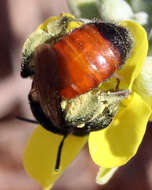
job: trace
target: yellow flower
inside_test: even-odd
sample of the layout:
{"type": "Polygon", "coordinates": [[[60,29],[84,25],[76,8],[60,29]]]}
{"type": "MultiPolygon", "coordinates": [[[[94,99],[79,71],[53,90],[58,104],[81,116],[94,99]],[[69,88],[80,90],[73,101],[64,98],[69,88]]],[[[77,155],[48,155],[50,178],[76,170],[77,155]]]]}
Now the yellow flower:
{"type": "MultiPolygon", "coordinates": [[[[148,47],[146,31],[138,24],[131,21],[124,21],[119,24],[126,28],[132,35],[134,43],[130,55],[122,69],[117,72],[121,79],[119,86],[119,89],[128,89],[132,92],[130,96],[121,102],[118,111],[111,124],[107,128],[98,131],[92,132],[87,136],[83,137],[79,137],[72,135],[68,135],[64,143],[59,170],[55,172],[55,166],[58,149],[63,136],[55,134],[45,129],[41,126],[38,126],[33,133],[29,140],[25,150],[24,161],[24,166],[28,173],[42,185],[45,190],[49,190],[57,179],[80,151],[84,144],[88,141],[89,149],[92,159],[96,164],[105,168],[112,168],[120,166],[128,162],[136,153],[144,135],[147,123],[151,112],[151,108],[137,92],[132,90],[134,82],[140,72],[146,56],[148,47]]],[[[116,85],[116,78],[112,77],[111,79],[103,83],[104,84],[100,87],[102,92],[109,89],[114,89],[116,85]]],[[[60,17],[54,17],[49,19],[38,28],[45,30],[48,24],[60,17]]],[[[73,22],[70,23],[68,30],[79,26],[83,23],[73,22]]],[[[37,44],[35,44],[30,51],[33,51],[37,44]]],[[[27,47],[30,42],[25,45],[24,50],[27,47]]],[[[73,18],[71,15],[67,14],[68,16],[73,18]]],[[[36,34],[40,33],[37,30],[36,34]]],[[[43,43],[43,38],[40,42],[43,43]]],[[[58,33],[57,29],[56,33],[58,33]]]]}

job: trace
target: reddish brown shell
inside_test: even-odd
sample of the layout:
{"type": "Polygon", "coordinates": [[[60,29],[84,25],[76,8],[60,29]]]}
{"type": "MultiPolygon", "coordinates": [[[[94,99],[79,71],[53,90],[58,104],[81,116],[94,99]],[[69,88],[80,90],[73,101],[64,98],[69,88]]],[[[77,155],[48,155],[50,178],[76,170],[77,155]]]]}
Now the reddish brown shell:
{"type": "Polygon", "coordinates": [[[110,23],[90,23],[92,24],[87,24],[80,28],[76,29],[69,33],[64,36],[51,47],[47,44],[47,48],[43,44],[37,49],[41,49],[39,56],[37,55],[41,61],[37,60],[35,68],[35,74],[39,81],[45,81],[45,77],[46,78],[50,77],[50,79],[54,78],[51,84],[46,81],[48,88],[56,90],[61,98],[73,98],[77,96],[87,92],[92,89],[97,87],[100,83],[109,78],[119,67],[124,61],[127,55],[130,50],[131,45],[128,36],[128,32],[123,28],[110,23]],[[45,67],[46,73],[41,73],[44,69],[39,69],[45,67]],[[43,56],[44,52],[47,52],[47,56],[43,56]],[[46,64],[48,65],[46,70],[46,64]]]}
{"type": "Polygon", "coordinates": [[[73,98],[87,92],[92,89],[97,87],[99,83],[103,82],[113,74],[125,60],[131,48],[131,42],[127,30],[123,28],[110,23],[93,23],[84,25],[82,28],[76,29],[62,37],[60,40],[55,43],[53,47],[48,43],[40,44],[35,50],[33,57],[33,69],[23,64],[23,73],[25,77],[33,75],[33,80],[32,87],[29,96],[29,100],[32,111],[37,120],[47,129],[53,132],[61,134],[74,133],[72,134],[81,135],[88,134],[91,130],[96,130],[94,125],[87,124],[81,129],[78,128],[70,124],[65,120],[63,112],[61,108],[61,102],[62,98],[73,98]]]}
{"type": "Polygon", "coordinates": [[[91,89],[97,87],[98,84],[111,76],[114,71],[119,68],[120,62],[120,54],[118,50],[113,46],[111,42],[103,37],[99,32],[95,25],[91,24],[75,30],[69,34],[65,36],[59,41],[55,44],[53,48],[55,51],[57,56],[60,80],[61,84],[61,88],[60,95],[64,98],[74,98],[74,97],[89,91],[91,89]]]}

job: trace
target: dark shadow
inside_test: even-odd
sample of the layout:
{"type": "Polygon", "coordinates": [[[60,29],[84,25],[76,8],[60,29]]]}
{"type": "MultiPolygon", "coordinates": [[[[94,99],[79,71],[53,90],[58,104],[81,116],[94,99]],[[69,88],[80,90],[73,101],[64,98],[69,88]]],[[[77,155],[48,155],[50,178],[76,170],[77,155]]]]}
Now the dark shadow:
{"type": "Polygon", "coordinates": [[[12,73],[11,53],[12,49],[12,40],[13,38],[11,32],[11,28],[9,19],[8,2],[7,0],[1,0],[0,3],[0,80],[6,77],[10,74],[12,73]]]}

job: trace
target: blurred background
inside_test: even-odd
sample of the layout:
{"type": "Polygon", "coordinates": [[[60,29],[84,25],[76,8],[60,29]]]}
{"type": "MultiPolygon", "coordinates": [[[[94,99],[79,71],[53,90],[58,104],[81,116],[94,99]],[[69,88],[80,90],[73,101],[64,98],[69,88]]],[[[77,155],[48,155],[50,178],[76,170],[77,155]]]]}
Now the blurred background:
{"type": "MultiPolygon", "coordinates": [[[[69,12],[66,0],[11,0],[0,0],[0,78],[0,190],[41,190],[40,186],[25,173],[23,166],[23,154],[26,143],[30,135],[36,126],[35,125],[16,120],[14,116],[19,115],[28,118],[32,118],[32,117],[27,98],[31,83],[31,81],[27,79],[21,79],[20,74],[21,52],[23,44],[29,34],[42,22],[48,17],[53,15],[57,15],[63,12],[69,12]]],[[[81,153],[61,177],[53,188],[53,190],[117,190],[127,190],[131,189],[140,190],[152,190],[152,153],[151,149],[152,145],[152,124],[149,122],[144,140],[136,156],[126,165],[120,168],[119,169],[107,185],[101,186],[96,184],[96,175],[98,171],[98,167],[93,163],[89,155],[87,146],[83,149],[81,153]]]]}

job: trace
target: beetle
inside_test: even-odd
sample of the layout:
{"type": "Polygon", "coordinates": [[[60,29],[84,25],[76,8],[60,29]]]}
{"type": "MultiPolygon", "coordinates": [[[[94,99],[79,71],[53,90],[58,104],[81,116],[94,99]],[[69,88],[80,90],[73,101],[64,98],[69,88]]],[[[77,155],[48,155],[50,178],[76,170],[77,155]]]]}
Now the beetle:
{"type": "MultiPolygon", "coordinates": [[[[23,60],[21,70],[21,77],[32,77],[32,86],[28,97],[32,112],[35,117],[43,127],[50,131],[64,136],[59,149],[57,158],[56,169],[58,169],[62,145],[67,135],[71,134],[79,136],[87,135],[89,132],[103,129],[110,124],[117,110],[120,100],[128,96],[128,90],[116,90],[113,92],[111,88],[108,92],[100,92],[99,86],[111,77],[124,64],[130,53],[132,46],[132,38],[127,29],[118,25],[111,23],[107,23],[99,21],[93,21],[83,24],[81,27],[74,29],[67,33],[62,32],[62,35],[58,35],[55,39],[53,43],[48,39],[35,47],[34,51],[31,55],[29,49],[28,51],[29,45],[24,49],[23,56],[23,60]]],[[[72,21],[68,19],[66,20],[64,16],[61,20],[61,22],[67,25],[72,21]]]]}
{"type": "Polygon", "coordinates": [[[94,22],[85,24],[81,27],[75,29],[64,35],[52,45],[48,43],[44,43],[35,48],[35,51],[32,60],[34,66],[27,68],[27,64],[23,63],[22,66],[21,75],[26,77],[31,76],[33,77],[33,82],[31,90],[29,94],[29,100],[33,114],[40,123],[47,129],[59,134],[72,133],[77,135],[86,134],[93,130],[97,130],[96,127],[85,125],[82,129],[68,125],[66,123],[61,105],[62,100],[74,99],[98,87],[98,85],[108,79],[124,64],[126,59],[128,56],[132,46],[132,40],[129,33],[126,28],[111,23],[97,22],[94,22]]]}

